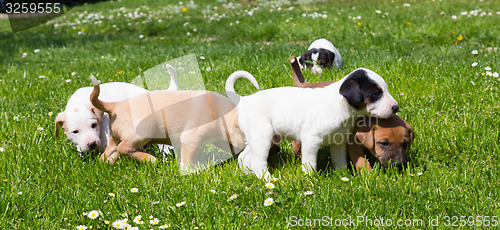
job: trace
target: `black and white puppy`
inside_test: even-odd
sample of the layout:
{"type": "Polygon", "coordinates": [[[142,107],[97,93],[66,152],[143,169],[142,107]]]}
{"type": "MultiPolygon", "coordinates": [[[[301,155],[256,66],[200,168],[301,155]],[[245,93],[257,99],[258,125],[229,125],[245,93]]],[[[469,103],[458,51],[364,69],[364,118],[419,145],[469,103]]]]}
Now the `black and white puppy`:
{"type": "Polygon", "coordinates": [[[317,40],[316,40],[311,44],[306,52],[302,56],[298,58],[299,63],[301,68],[312,68],[313,73],[321,74],[323,68],[331,68],[334,64],[336,68],[342,68],[343,64],[342,58],[339,52],[331,42],[326,39],[322,38],[317,40]]]}
{"type": "Polygon", "coordinates": [[[234,92],[234,83],[236,79],[243,77],[255,83],[255,78],[246,71],[238,71],[229,76],[226,82],[226,92],[230,100],[237,105],[239,125],[247,140],[247,147],[238,157],[241,169],[246,173],[252,172],[260,178],[271,179],[270,175],[267,169],[267,160],[272,142],[274,138],[302,141],[302,169],[306,174],[316,170],[317,162],[317,151],[321,145],[330,145],[330,154],[335,167],[347,166],[346,150],[348,135],[353,126],[354,120],[359,116],[373,116],[381,118],[387,118],[395,114],[399,108],[397,103],[388,91],[388,86],[380,76],[371,70],[361,68],[354,71],[342,79],[323,88],[308,88],[286,87],[274,88],[260,91],[252,95],[241,97],[234,92]]]}

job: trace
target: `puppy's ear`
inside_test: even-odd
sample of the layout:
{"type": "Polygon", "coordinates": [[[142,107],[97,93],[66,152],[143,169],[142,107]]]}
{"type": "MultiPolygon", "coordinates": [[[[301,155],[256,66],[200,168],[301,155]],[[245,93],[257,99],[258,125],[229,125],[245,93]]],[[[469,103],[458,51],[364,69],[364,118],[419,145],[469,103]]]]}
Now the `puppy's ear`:
{"type": "Polygon", "coordinates": [[[60,112],[56,117],[56,119],[54,123],[55,125],[55,129],[54,133],[55,137],[58,137],[59,133],[59,126],[64,129],[64,123],[66,120],[66,113],[64,112],[60,112]]]}
{"type": "Polygon", "coordinates": [[[415,135],[414,131],[410,125],[405,121],[406,127],[409,133],[409,137],[408,148],[409,149],[415,137],[415,135]]]}
{"type": "Polygon", "coordinates": [[[351,79],[347,79],[341,86],[339,92],[340,94],[346,98],[349,104],[353,107],[358,110],[362,108],[365,104],[363,95],[361,91],[360,85],[355,80],[351,79]]]}
{"type": "Polygon", "coordinates": [[[365,127],[357,128],[356,130],[356,134],[355,135],[357,144],[358,143],[360,143],[371,151],[374,149],[375,141],[374,137],[375,125],[369,127],[365,127]]]}
{"type": "Polygon", "coordinates": [[[96,118],[99,123],[102,123],[102,119],[103,119],[104,112],[103,112],[91,105],[90,104],[89,109],[89,110],[94,114],[96,118]]]}
{"type": "Polygon", "coordinates": [[[332,66],[332,64],[335,58],[335,54],[329,50],[325,49],[321,49],[320,56],[319,60],[318,61],[320,65],[326,68],[331,68],[332,66]]]}
{"type": "Polygon", "coordinates": [[[312,49],[307,51],[301,56],[301,57],[299,61],[301,65],[305,68],[310,68],[312,65],[312,57],[311,57],[314,52],[317,52],[317,49],[312,49]]]}

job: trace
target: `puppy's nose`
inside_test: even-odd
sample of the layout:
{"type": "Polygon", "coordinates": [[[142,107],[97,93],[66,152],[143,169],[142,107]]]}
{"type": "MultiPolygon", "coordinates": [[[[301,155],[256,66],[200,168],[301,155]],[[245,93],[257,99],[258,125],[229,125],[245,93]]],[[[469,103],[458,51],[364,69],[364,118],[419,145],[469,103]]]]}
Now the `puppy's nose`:
{"type": "Polygon", "coordinates": [[[399,109],[399,106],[398,105],[394,105],[391,109],[393,110],[391,111],[395,114],[399,109]]]}
{"type": "Polygon", "coordinates": [[[94,150],[97,146],[97,145],[96,141],[93,141],[89,143],[89,148],[90,150],[94,150]]]}

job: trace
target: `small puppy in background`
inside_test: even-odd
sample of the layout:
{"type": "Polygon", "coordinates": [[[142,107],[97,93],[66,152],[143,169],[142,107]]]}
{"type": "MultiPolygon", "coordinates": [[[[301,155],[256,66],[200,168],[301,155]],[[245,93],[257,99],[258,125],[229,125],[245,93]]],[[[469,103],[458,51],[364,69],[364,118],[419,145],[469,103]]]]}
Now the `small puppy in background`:
{"type": "MultiPolygon", "coordinates": [[[[109,124],[109,115],[95,108],[89,100],[93,87],[85,87],[77,90],[70,98],[67,103],[65,110],[57,115],[55,122],[55,130],[54,134],[57,138],[59,134],[59,127],[63,128],[64,132],[69,140],[76,145],[78,152],[86,152],[94,150],[98,148],[102,151],[106,149],[110,135],[109,124]]],[[[114,82],[100,85],[104,92],[99,98],[106,101],[119,101],[127,99],[134,96],[148,92],[148,90],[132,84],[120,82],[114,82]]],[[[170,74],[170,85],[168,89],[176,91],[178,87],[178,77],[173,67],[167,64],[166,66],[170,74]]],[[[164,148],[163,151],[169,151],[164,148]]]]}
{"type": "Polygon", "coordinates": [[[316,40],[310,45],[308,49],[301,57],[297,58],[299,62],[301,68],[312,68],[313,73],[322,74],[322,68],[331,68],[334,64],[336,68],[342,68],[343,64],[342,58],[339,52],[331,42],[326,39],[323,38],[316,40]]]}
{"type": "MultiPolygon", "coordinates": [[[[356,170],[364,168],[371,170],[371,166],[369,162],[365,162],[365,155],[372,154],[384,167],[388,167],[389,162],[401,168],[407,163],[406,153],[410,146],[414,138],[414,131],[408,123],[395,114],[391,117],[384,119],[364,116],[359,118],[356,122],[352,134],[350,135],[347,148],[349,155],[355,166],[356,170]]],[[[293,55],[290,59],[290,63],[292,71],[292,76],[296,87],[305,88],[322,88],[334,83],[336,81],[326,81],[314,83],[307,82],[304,77],[293,55]]],[[[300,153],[301,143],[294,140],[292,144],[293,149],[297,157],[301,157],[300,153]]],[[[271,154],[278,153],[280,144],[276,143],[278,146],[273,146],[271,154]]]]}

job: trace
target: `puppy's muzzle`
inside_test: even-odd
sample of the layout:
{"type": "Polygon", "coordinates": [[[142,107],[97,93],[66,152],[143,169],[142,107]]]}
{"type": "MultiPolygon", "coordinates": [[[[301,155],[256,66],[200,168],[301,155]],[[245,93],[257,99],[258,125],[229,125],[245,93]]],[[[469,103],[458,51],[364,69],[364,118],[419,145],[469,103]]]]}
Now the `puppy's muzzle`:
{"type": "Polygon", "coordinates": [[[391,108],[394,115],[399,109],[399,106],[397,105],[393,105],[395,106],[391,106],[393,107],[391,108]]]}
{"type": "Polygon", "coordinates": [[[97,145],[97,142],[95,141],[91,141],[93,142],[89,142],[88,145],[90,151],[96,149],[97,145]]]}

